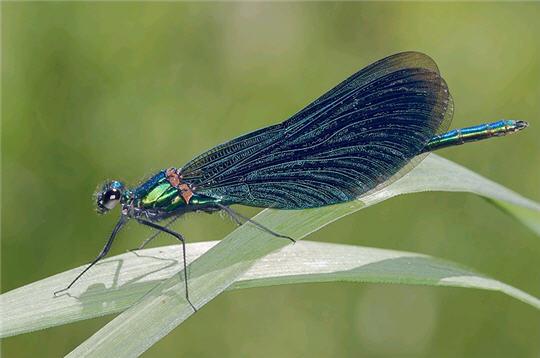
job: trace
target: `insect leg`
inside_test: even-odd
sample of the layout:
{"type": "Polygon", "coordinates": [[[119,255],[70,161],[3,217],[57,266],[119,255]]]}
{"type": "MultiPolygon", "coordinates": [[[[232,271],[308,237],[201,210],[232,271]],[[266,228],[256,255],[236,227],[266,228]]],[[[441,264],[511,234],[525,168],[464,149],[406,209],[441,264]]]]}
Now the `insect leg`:
{"type": "Polygon", "coordinates": [[[117,234],[124,225],[128,220],[128,216],[122,215],[117,223],[114,228],[108,240],[102,250],[96,258],[78,275],[76,277],[66,288],[54,292],[55,297],[59,293],[69,290],[79,278],[83,276],[85,273],[108,253],[117,234]]]}
{"type": "Polygon", "coordinates": [[[217,205],[229,215],[238,225],[242,225],[243,223],[248,222],[252,224],[262,230],[276,237],[288,239],[294,243],[297,241],[289,236],[279,234],[257,222],[251,219],[246,217],[230,208],[224,205],[217,203],[217,205]]]}
{"type": "MultiPolygon", "coordinates": [[[[130,250],[131,251],[141,250],[153,240],[163,232],[159,230],[156,231],[156,232],[146,239],[143,242],[138,248],[130,250]]],[[[163,226],[166,228],[167,228],[173,224],[176,220],[178,220],[180,216],[176,216],[165,225],[163,226]]]]}
{"type": "Polygon", "coordinates": [[[185,296],[187,301],[191,306],[196,313],[197,310],[190,300],[189,297],[188,284],[187,267],[186,254],[186,250],[185,239],[181,234],[169,229],[168,228],[147,220],[143,219],[137,219],[138,222],[142,224],[153,228],[171,235],[180,241],[181,241],[183,254],[184,277],[185,287],[185,296]]]}

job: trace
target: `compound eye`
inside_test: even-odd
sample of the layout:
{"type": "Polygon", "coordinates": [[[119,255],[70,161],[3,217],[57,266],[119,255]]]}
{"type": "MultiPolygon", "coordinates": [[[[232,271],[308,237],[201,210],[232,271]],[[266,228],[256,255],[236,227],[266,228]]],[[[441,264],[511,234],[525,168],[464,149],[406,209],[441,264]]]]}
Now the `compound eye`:
{"type": "Polygon", "coordinates": [[[119,202],[121,197],[121,192],[117,189],[109,189],[105,194],[103,198],[103,206],[109,210],[113,209],[119,202]]]}

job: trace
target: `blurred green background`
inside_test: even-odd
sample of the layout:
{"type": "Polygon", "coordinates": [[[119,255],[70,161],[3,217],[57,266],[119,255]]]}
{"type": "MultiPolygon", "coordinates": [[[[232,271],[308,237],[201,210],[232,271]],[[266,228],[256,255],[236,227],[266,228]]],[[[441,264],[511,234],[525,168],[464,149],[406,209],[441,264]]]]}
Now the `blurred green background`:
{"type": "MultiPolygon", "coordinates": [[[[540,200],[540,3],[526,3],[22,3],[3,3],[2,11],[2,292],[7,291],[90,261],[99,252],[118,215],[97,216],[91,194],[104,179],[119,178],[133,184],[157,170],[174,165],[180,166],[205,149],[254,129],[282,121],[352,73],[378,59],[403,50],[419,50],[435,58],[456,100],[453,128],[506,118],[529,120],[531,127],[520,135],[446,150],[439,153],[535,200],[540,200]]],[[[224,293],[147,352],[146,356],[299,356],[538,357],[540,353],[540,312],[500,294],[461,289],[335,283],[257,289],[224,293]]],[[[394,199],[339,221],[314,234],[308,239],[420,252],[459,262],[540,297],[540,240],[520,224],[478,197],[464,194],[428,193],[394,199]]],[[[112,318],[106,317],[4,339],[1,352],[7,357],[56,356],[66,354],[112,318]]],[[[235,228],[232,222],[217,215],[192,214],[174,225],[191,241],[218,240],[235,228]]],[[[137,246],[150,232],[133,224],[116,240],[112,255],[137,246]]],[[[163,235],[155,245],[174,243],[163,235]]],[[[243,207],[245,215],[257,212],[243,207]]]]}

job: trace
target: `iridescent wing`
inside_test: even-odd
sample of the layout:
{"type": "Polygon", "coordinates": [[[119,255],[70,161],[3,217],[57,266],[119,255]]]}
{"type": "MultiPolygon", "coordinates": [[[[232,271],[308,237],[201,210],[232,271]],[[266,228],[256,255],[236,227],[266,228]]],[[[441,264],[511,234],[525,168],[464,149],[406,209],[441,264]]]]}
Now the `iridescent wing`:
{"type": "Polygon", "coordinates": [[[418,162],[426,144],[433,136],[446,130],[452,118],[452,101],[445,82],[439,75],[436,65],[428,56],[413,52],[406,52],[385,58],[361,70],[347,79],[283,123],[261,129],[220,145],[197,157],[182,168],[183,180],[192,184],[197,192],[214,197],[221,197],[224,203],[234,203],[252,206],[297,209],[322,206],[352,200],[365,193],[389,183],[412,168],[418,162]]]}

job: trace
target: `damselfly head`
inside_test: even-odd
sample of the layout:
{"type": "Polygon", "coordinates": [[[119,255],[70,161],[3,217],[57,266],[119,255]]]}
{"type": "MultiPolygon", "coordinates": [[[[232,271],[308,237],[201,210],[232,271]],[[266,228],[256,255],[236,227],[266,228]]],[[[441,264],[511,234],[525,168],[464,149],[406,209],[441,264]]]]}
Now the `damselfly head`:
{"type": "Polygon", "coordinates": [[[105,183],[100,190],[96,193],[96,199],[97,209],[98,213],[103,214],[114,208],[122,199],[125,192],[125,188],[124,184],[118,181],[111,181],[105,183]]]}

